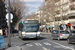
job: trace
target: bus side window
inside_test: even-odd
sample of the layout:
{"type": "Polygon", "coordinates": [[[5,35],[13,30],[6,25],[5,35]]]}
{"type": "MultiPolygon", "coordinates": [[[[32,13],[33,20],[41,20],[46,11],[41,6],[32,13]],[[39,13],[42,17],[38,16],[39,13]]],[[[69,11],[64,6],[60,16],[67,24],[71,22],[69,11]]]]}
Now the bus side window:
{"type": "Polygon", "coordinates": [[[23,26],[22,22],[19,26],[19,30],[22,31],[23,26]]]}

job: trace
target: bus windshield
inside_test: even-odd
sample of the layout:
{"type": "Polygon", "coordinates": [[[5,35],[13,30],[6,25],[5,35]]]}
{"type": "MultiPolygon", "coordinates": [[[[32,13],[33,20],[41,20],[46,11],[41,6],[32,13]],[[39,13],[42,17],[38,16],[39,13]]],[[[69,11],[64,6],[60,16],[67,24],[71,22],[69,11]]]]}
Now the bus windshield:
{"type": "Polygon", "coordinates": [[[39,24],[35,24],[27,23],[25,25],[24,23],[23,30],[23,31],[28,32],[37,32],[39,29],[39,24]]]}

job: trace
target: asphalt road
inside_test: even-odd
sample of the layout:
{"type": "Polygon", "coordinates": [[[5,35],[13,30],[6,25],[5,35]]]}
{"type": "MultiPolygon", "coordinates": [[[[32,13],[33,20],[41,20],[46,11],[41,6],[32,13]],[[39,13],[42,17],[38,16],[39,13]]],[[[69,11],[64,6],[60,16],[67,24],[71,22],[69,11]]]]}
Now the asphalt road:
{"type": "MultiPolygon", "coordinates": [[[[14,37],[11,37],[11,43],[12,47],[5,49],[8,50],[22,50],[20,49],[25,50],[75,50],[75,44],[68,44],[66,40],[59,40],[61,41],[55,40],[51,40],[51,35],[50,34],[46,34],[44,33],[43,35],[43,32],[40,36],[40,38],[38,40],[34,39],[28,39],[22,40],[18,37],[17,33],[14,37]]],[[[6,46],[8,43],[8,38],[5,38],[5,42],[4,45],[6,46]]]]}

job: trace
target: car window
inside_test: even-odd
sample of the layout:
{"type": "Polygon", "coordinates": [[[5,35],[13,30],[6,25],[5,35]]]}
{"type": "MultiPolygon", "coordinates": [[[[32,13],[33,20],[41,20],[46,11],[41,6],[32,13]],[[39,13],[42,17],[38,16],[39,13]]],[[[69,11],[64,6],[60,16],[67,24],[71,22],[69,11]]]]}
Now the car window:
{"type": "Polygon", "coordinates": [[[66,34],[69,34],[69,31],[65,31],[66,34]]]}
{"type": "Polygon", "coordinates": [[[69,34],[69,31],[60,31],[61,34],[69,34]]]}

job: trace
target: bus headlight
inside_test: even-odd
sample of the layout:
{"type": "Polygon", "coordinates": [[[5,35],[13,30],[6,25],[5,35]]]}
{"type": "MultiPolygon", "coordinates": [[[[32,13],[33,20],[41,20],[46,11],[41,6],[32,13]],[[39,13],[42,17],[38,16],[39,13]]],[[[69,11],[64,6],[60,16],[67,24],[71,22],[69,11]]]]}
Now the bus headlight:
{"type": "Polygon", "coordinates": [[[25,34],[25,32],[22,32],[22,34],[25,34]]]}
{"type": "Polygon", "coordinates": [[[25,36],[25,32],[22,32],[22,36],[25,36]]]}

